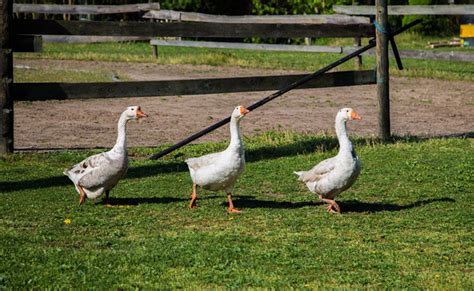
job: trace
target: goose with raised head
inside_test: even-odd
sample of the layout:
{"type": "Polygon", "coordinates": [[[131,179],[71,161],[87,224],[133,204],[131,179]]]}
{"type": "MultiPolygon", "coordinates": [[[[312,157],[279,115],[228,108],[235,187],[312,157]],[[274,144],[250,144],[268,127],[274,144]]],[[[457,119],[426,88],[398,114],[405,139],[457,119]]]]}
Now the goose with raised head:
{"type": "Polygon", "coordinates": [[[196,201],[197,201],[196,187],[199,186],[207,190],[214,191],[224,190],[227,194],[228,202],[229,203],[228,212],[233,213],[242,212],[234,207],[232,199],[232,194],[233,188],[240,174],[244,171],[245,165],[244,147],[241,136],[239,126],[240,120],[250,111],[243,106],[237,106],[232,113],[230,123],[230,130],[231,138],[229,146],[224,151],[210,154],[195,158],[191,158],[186,160],[193,183],[193,187],[189,207],[193,208],[197,207],[196,201]]]}
{"type": "Polygon", "coordinates": [[[105,203],[108,205],[109,192],[127,172],[128,166],[128,158],[126,136],[126,125],[129,120],[138,119],[149,116],[141,111],[140,106],[129,106],[121,115],[118,122],[118,134],[116,142],[113,148],[109,151],[97,154],[89,157],[68,169],[63,172],[73,183],[80,196],[79,204],[81,205],[85,202],[86,198],[94,199],[105,193],[105,203]]]}
{"type": "Polygon", "coordinates": [[[322,161],[308,171],[293,172],[298,176],[300,181],[304,182],[310,191],[318,195],[321,201],[329,204],[327,207],[328,212],[341,212],[339,205],[334,200],[337,195],[346,190],[353,185],[360,173],[360,161],[347,134],[346,127],[347,120],[360,120],[361,118],[358,113],[351,108],[343,108],[337,114],[335,120],[335,127],[337,136],[339,143],[339,151],[336,156],[322,161]]]}

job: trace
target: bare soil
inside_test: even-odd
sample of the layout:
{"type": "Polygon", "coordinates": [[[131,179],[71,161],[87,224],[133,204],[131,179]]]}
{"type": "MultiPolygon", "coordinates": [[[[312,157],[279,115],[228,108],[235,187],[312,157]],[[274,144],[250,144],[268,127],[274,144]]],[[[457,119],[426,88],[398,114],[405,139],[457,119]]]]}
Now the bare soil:
{"type": "MultiPolygon", "coordinates": [[[[115,143],[117,121],[121,112],[129,105],[140,105],[150,117],[139,122],[128,122],[128,142],[130,146],[155,146],[164,143],[174,143],[228,116],[237,104],[249,105],[273,92],[264,92],[158,97],[26,102],[15,103],[15,149],[85,148],[110,147],[115,143]]],[[[293,90],[249,114],[241,123],[243,135],[252,135],[268,130],[291,130],[307,133],[334,133],[334,118],[337,111],[344,107],[353,107],[364,119],[349,124],[350,135],[371,136],[377,135],[377,123],[378,107],[375,84],[360,86],[319,89],[293,90]]],[[[390,87],[392,133],[399,135],[433,136],[466,134],[472,136],[474,129],[474,82],[450,81],[391,77],[390,87]]],[[[128,80],[152,80],[285,74],[302,72],[293,71],[248,69],[237,67],[223,67],[180,65],[162,65],[150,64],[74,61],[36,60],[21,60],[14,63],[18,65],[53,70],[101,70],[128,80]]],[[[223,127],[195,142],[228,139],[228,127],[223,127]]]]}

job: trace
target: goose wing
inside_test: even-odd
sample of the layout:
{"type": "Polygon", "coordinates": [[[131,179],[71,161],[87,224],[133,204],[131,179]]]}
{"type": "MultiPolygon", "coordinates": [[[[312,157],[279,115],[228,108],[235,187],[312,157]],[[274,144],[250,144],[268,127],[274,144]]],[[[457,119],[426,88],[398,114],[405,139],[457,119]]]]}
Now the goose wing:
{"type": "Polygon", "coordinates": [[[305,182],[315,182],[321,179],[321,177],[333,170],[335,167],[336,157],[333,157],[322,161],[312,168],[311,170],[302,172],[296,172],[299,176],[299,180],[305,182]]]}
{"type": "Polygon", "coordinates": [[[216,163],[219,159],[221,156],[222,152],[217,152],[219,153],[213,153],[205,155],[200,157],[188,159],[184,161],[188,164],[188,166],[194,170],[199,170],[197,169],[203,168],[216,163]]]}
{"type": "Polygon", "coordinates": [[[106,170],[111,163],[111,160],[106,153],[101,153],[89,157],[65,171],[70,175],[78,176],[77,182],[83,187],[86,188],[95,188],[100,187],[108,180],[109,176],[106,170]]]}

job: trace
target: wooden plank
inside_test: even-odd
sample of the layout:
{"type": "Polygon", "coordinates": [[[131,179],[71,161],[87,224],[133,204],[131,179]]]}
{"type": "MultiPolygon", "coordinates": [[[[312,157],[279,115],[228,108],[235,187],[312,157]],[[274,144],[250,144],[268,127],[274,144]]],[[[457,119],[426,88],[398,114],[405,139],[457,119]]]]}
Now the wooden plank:
{"type": "MultiPolygon", "coordinates": [[[[168,96],[225,93],[263,91],[274,90],[302,79],[306,74],[296,75],[266,76],[227,78],[194,79],[184,80],[144,81],[85,83],[13,83],[12,94],[15,101],[24,101],[76,99],[103,98],[134,97],[168,96]]],[[[328,73],[299,87],[300,89],[375,84],[375,71],[369,70],[367,71],[351,71],[328,73]]]]}
{"type": "Polygon", "coordinates": [[[403,51],[399,51],[401,57],[411,58],[416,59],[425,59],[444,60],[457,61],[474,62],[474,53],[470,53],[456,52],[453,51],[449,52],[441,52],[421,50],[405,50],[403,51]]]}
{"type": "Polygon", "coordinates": [[[13,81],[13,66],[12,15],[13,0],[4,0],[0,2],[0,83],[0,123],[0,156],[3,156],[9,153],[12,153],[14,148],[14,127],[13,100],[11,92],[11,88],[13,81]]]}
{"type": "Polygon", "coordinates": [[[271,38],[286,37],[370,37],[374,35],[374,27],[370,24],[349,24],[345,25],[335,24],[241,24],[219,23],[186,23],[180,22],[161,23],[117,22],[77,21],[33,20],[15,20],[13,26],[15,34],[58,35],[90,35],[113,36],[146,36],[155,37],[159,36],[186,37],[224,37],[228,38],[259,37],[271,38]]]}
{"type": "Polygon", "coordinates": [[[16,52],[42,52],[42,38],[41,36],[29,35],[16,35],[13,39],[13,51],[16,52]]]}
{"type": "Polygon", "coordinates": [[[14,13],[30,13],[53,14],[87,14],[94,15],[107,14],[130,13],[146,11],[156,9],[160,9],[159,3],[130,4],[124,5],[66,5],[44,4],[24,4],[14,3],[13,7],[14,13]]]}
{"type": "MultiPolygon", "coordinates": [[[[441,52],[425,50],[399,50],[399,55],[403,58],[422,59],[427,60],[431,59],[434,60],[461,61],[470,62],[474,62],[474,53],[463,52],[457,51],[441,52]]],[[[352,47],[343,47],[343,53],[348,54],[356,50],[356,48],[352,47]]],[[[365,55],[376,55],[375,51],[368,51],[362,54],[365,55]]],[[[389,49],[389,55],[393,57],[393,52],[389,49]]]]}
{"type": "Polygon", "coordinates": [[[168,20],[188,22],[230,23],[256,23],[279,24],[350,24],[357,24],[370,23],[370,19],[366,17],[351,16],[338,14],[328,15],[314,14],[316,15],[267,15],[261,16],[251,15],[237,16],[217,15],[169,10],[151,10],[143,15],[143,18],[163,20],[168,20]]]}
{"type": "Polygon", "coordinates": [[[302,45],[287,45],[265,44],[240,43],[226,42],[216,42],[194,41],[165,40],[164,40],[153,39],[150,41],[150,45],[161,46],[195,47],[211,48],[232,49],[244,49],[255,50],[278,51],[285,51],[308,52],[331,53],[342,53],[342,47],[338,46],[326,46],[308,45],[310,46],[302,45]]]}
{"type": "Polygon", "coordinates": [[[43,35],[42,38],[44,43],[90,43],[113,42],[137,41],[141,40],[150,40],[150,37],[132,36],[85,36],[63,35],[43,35]]]}
{"type": "MultiPolygon", "coordinates": [[[[391,15],[474,15],[474,5],[389,5],[388,8],[388,14],[391,15]]],[[[375,15],[376,10],[375,6],[371,5],[359,5],[355,6],[337,5],[333,5],[333,10],[337,13],[345,14],[350,15],[361,15],[368,16],[375,15]]]]}
{"type": "MultiPolygon", "coordinates": [[[[378,118],[378,134],[380,139],[384,141],[388,141],[391,135],[390,128],[390,112],[389,89],[389,74],[388,51],[388,36],[378,29],[376,31],[376,64],[377,86],[377,95],[379,111],[378,118]]],[[[381,27],[381,31],[385,30],[388,31],[388,14],[387,12],[388,0],[376,0],[376,5],[377,9],[376,20],[381,27]]]]}

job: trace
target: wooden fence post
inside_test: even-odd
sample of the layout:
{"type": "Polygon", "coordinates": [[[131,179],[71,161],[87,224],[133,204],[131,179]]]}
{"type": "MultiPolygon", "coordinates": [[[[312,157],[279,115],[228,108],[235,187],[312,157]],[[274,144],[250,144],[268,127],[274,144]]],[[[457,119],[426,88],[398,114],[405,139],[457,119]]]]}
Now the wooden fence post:
{"type": "MultiPolygon", "coordinates": [[[[357,70],[361,70],[362,68],[362,55],[361,55],[354,57],[355,61],[355,69],[357,70]]],[[[361,37],[355,37],[354,40],[354,45],[356,49],[359,49],[361,46],[361,37]]]]}
{"type": "Polygon", "coordinates": [[[379,108],[378,124],[379,126],[379,137],[384,141],[390,140],[390,119],[389,84],[388,41],[387,30],[388,32],[387,0],[376,0],[376,60],[377,66],[377,93],[379,108]]]}
{"type": "Polygon", "coordinates": [[[13,0],[0,0],[0,75],[1,79],[0,94],[0,134],[0,156],[13,152],[13,101],[10,94],[10,88],[13,81],[13,70],[12,27],[13,5],[13,0]]]}

